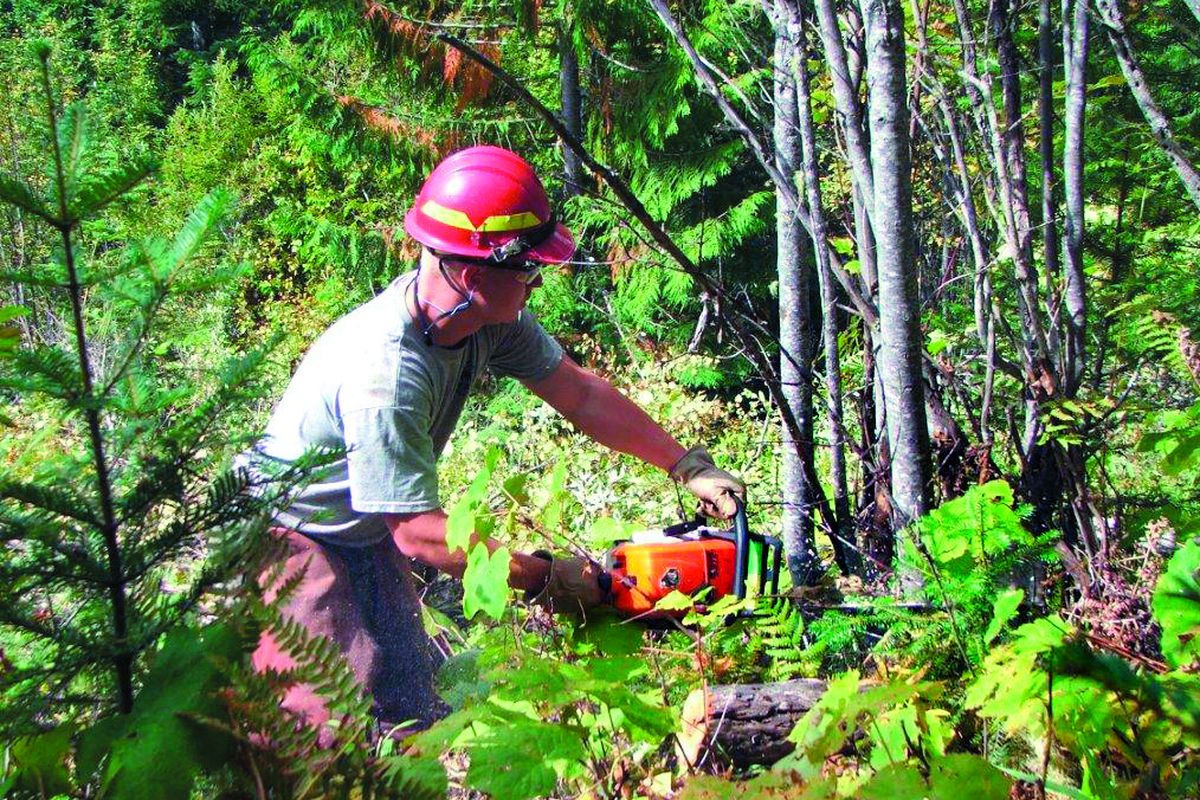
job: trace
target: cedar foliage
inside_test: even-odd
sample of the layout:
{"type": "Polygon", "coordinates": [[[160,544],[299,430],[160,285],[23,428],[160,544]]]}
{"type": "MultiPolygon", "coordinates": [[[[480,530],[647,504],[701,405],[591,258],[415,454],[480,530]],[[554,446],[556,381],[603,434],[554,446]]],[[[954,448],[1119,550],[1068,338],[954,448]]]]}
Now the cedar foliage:
{"type": "MultiPolygon", "coordinates": [[[[208,445],[189,462],[185,416],[218,409],[180,377],[218,366],[223,346],[198,359],[169,334],[186,327],[221,344],[256,342],[274,321],[290,330],[271,389],[244,382],[233,413],[258,420],[298,352],[322,326],[405,268],[396,228],[410,196],[438,155],[480,140],[512,145],[553,176],[561,157],[529,112],[429,38],[436,25],[461,25],[551,108],[559,104],[555,42],[564,34],[581,62],[587,145],[623,172],[691,256],[758,305],[764,340],[774,331],[769,186],[647,7],[631,2],[426,5],[347,2],[92,4],[65,2],[15,5],[0,86],[41,113],[15,48],[35,29],[60,43],[68,97],[87,96],[94,126],[123,139],[95,160],[109,181],[89,194],[105,212],[71,228],[87,259],[85,321],[99,374],[128,368],[109,394],[121,403],[102,426],[131,543],[163,548],[164,557],[129,555],[143,576],[131,584],[130,629],[149,642],[155,616],[182,621],[133,658],[134,715],[105,717],[93,742],[127,742],[129,733],[162,730],[146,753],[114,745],[108,762],[67,720],[103,717],[132,641],[97,652],[91,645],[113,639],[102,574],[107,551],[89,452],[88,403],[70,380],[81,373],[62,327],[67,264],[51,260],[53,226],[36,213],[47,183],[31,165],[45,145],[20,113],[0,129],[6,155],[28,187],[9,181],[1,245],[17,306],[2,314],[7,413],[3,529],[29,532],[5,557],[6,615],[55,637],[5,639],[6,709],[49,731],[11,744],[3,792],[146,794],[126,778],[157,757],[165,793],[255,791],[254,778],[277,794],[441,793],[447,779],[508,797],[580,794],[670,796],[695,772],[720,768],[677,763],[663,737],[669,708],[698,683],[818,675],[834,679],[828,700],[796,730],[797,757],[748,785],[720,776],[690,781],[685,797],[940,796],[973,785],[980,796],[1185,797],[1196,793],[1197,513],[1200,290],[1193,265],[1197,226],[1107,51],[1093,44],[1087,90],[1086,152],[1089,367],[1078,397],[1041,398],[1027,418],[1026,395],[1042,388],[1022,375],[1015,281],[985,113],[962,78],[964,38],[979,46],[981,76],[1002,103],[991,4],[962,3],[972,34],[963,36],[950,3],[917,6],[926,41],[911,45],[915,213],[929,392],[975,443],[945,463],[981,465],[946,482],[948,496],[999,474],[1014,480],[973,490],[920,523],[921,547],[898,550],[927,574],[917,603],[896,603],[887,586],[840,580],[799,598],[761,598],[753,620],[689,614],[690,631],[643,635],[631,626],[560,627],[511,607],[494,575],[472,575],[470,603],[500,617],[460,630],[448,615],[429,619],[456,652],[442,685],[458,711],[408,759],[366,745],[370,724],[343,664],[261,603],[226,600],[218,576],[228,559],[195,532],[223,519],[222,502],[241,503],[239,476],[207,496],[200,478],[228,444],[198,420],[208,445]],[[171,251],[174,239],[136,246],[224,183],[240,189],[236,210],[216,191],[203,214],[226,218],[226,247],[248,266],[240,279],[220,280],[204,247],[190,256],[197,278],[226,287],[223,305],[198,323],[139,275],[171,251]],[[1070,516],[1059,495],[1047,514],[1023,515],[1041,487],[1019,483],[1023,417],[1051,454],[1080,453],[1107,537],[1104,550],[1073,563],[1057,532],[1070,516]],[[960,186],[979,209],[984,262],[993,284],[997,369],[991,409],[983,414],[989,352],[974,328],[972,258],[957,195],[960,186]],[[273,708],[293,680],[315,682],[337,699],[340,746],[326,754],[273,708]],[[278,627],[305,665],[286,675],[253,676],[238,668],[261,626],[278,627]],[[118,192],[141,171],[133,163],[161,144],[161,181],[118,192]],[[41,696],[30,665],[71,678],[41,696]],[[181,426],[160,460],[139,446],[181,426]],[[154,493],[179,463],[188,469],[166,500],[154,493]],[[203,741],[230,763],[197,760],[188,745],[203,741]],[[952,160],[951,131],[964,141],[964,175],[952,160]]],[[[564,214],[590,249],[570,272],[551,276],[537,301],[541,318],[593,365],[612,372],[678,432],[718,444],[719,460],[750,479],[762,529],[774,525],[776,442],[763,424],[774,413],[711,322],[727,312],[647,246],[603,189],[569,200],[564,214]]],[[[468,491],[470,524],[514,538],[527,511],[563,546],[601,548],[635,527],[674,513],[657,476],[590,450],[547,413],[502,387],[473,401],[445,473],[477,475],[485,443],[505,450],[486,472],[510,476],[503,487],[468,491]],[[566,452],[572,458],[550,505],[525,483],[566,452]]],[[[761,131],[769,128],[771,30],[756,3],[686,2],[673,7],[706,60],[730,78],[723,91],[761,131]]],[[[1156,0],[1130,8],[1129,27],[1155,94],[1190,147],[1197,139],[1195,21],[1180,7],[1156,0]]],[[[886,487],[870,483],[876,460],[871,333],[839,290],[837,318],[851,439],[862,468],[855,511],[866,521],[887,513],[886,487]]],[[[808,30],[818,157],[834,248],[869,296],[825,55],[808,30]]],[[[1027,113],[1037,80],[1031,6],[1009,9],[1027,113]]],[[[852,56],[862,46],[856,4],[838,4],[852,56]]],[[[1048,301],[1061,292],[1060,277],[1035,253],[1048,301]]],[[[1031,191],[1038,190],[1032,116],[1025,114],[1031,191]]],[[[1054,224],[1033,210],[1034,239],[1054,224]]]]}

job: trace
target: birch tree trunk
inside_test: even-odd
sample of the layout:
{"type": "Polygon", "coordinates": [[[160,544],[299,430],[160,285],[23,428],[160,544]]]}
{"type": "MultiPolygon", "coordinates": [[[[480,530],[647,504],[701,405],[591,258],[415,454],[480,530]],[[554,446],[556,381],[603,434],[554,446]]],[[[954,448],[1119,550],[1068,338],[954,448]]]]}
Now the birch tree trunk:
{"type": "Polygon", "coordinates": [[[864,0],[872,171],[874,181],[873,216],[879,284],[879,305],[881,326],[880,373],[883,384],[891,462],[891,479],[896,528],[902,527],[928,511],[931,468],[921,363],[923,349],[920,328],[920,308],[913,245],[911,170],[905,67],[904,15],[899,0],[864,0]]]}
{"type": "Polygon", "coordinates": [[[857,84],[849,65],[838,22],[834,0],[815,0],[815,7],[826,57],[828,62],[836,108],[843,122],[843,130],[851,167],[852,180],[863,198],[867,218],[872,216],[871,204],[874,194],[871,164],[861,104],[859,100],[857,84]]]}
{"type": "MultiPolygon", "coordinates": [[[[783,538],[789,566],[796,585],[809,585],[819,577],[821,570],[815,549],[812,488],[806,481],[805,463],[814,464],[813,439],[813,394],[811,366],[814,353],[814,329],[812,315],[812,251],[800,221],[794,194],[777,186],[776,203],[777,271],[779,288],[780,372],[784,394],[796,417],[802,439],[798,442],[785,427],[782,432],[783,538]]],[[[773,135],[776,167],[781,174],[790,178],[795,175],[800,161],[796,88],[791,66],[796,53],[783,15],[778,13],[774,49],[773,101],[774,109],[773,135]]],[[[814,466],[806,472],[812,475],[814,466]]]]}
{"type": "Polygon", "coordinates": [[[1039,43],[1038,47],[1039,93],[1039,151],[1041,160],[1042,190],[1043,267],[1045,278],[1046,302],[1049,314],[1048,341],[1052,363],[1056,364],[1060,373],[1062,369],[1059,333],[1059,313],[1061,297],[1055,280],[1060,270],[1059,257],[1058,212],[1055,170],[1053,84],[1053,36],[1051,0],[1039,0],[1039,43]]]}
{"type": "Polygon", "coordinates": [[[1080,384],[1085,369],[1086,319],[1086,291],[1082,252],[1084,223],[1083,166],[1083,134],[1086,97],[1086,67],[1089,42],[1087,0],[1063,0],[1063,28],[1065,87],[1063,179],[1066,210],[1065,220],[1064,254],[1066,323],[1067,331],[1063,390],[1067,397],[1073,397],[1080,384]]]}
{"type": "MultiPolygon", "coordinates": [[[[795,80],[805,187],[822,305],[822,333],[827,401],[827,428],[830,445],[830,468],[834,494],[835,536],[848,544],[853,543],[845,456],[846,442],[838,332],[837,292],[827,253],[820,245],[829,238],[822,197],[813,118],[810,79],[807,64],[809,58],[808,37],[809,28],[801,10],[788,17],[789,28],[796,28],[797,53],[791,65],[795,80]]],[[[852,565],[852,571],[858,572],[858,563],[852,565]]]]}
{"type": "Polygon", "coordinates": [[[1152,96],[1133,49],[1132,43],[1125,26],[1120,0],[1096,0],[1096,5],[1101,15],[1107,35],[1127,83],[1142,113],[1150,127],[1153,138],[1171,162],[1194,205],[1200,210],[1200,175],[1187,156],[1173,133],[1169,120],[1152,96]]]}

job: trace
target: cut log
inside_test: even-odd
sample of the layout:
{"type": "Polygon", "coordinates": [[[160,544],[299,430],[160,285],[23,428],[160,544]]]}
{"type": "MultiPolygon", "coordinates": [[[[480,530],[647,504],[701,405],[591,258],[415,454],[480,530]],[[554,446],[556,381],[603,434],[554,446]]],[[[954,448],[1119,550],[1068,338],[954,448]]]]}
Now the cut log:
{"type": "Polygon", "coordinates": [[[713,686],[693,691],[684,702],[678,744],[679,755],[691,765],[697,765],[706,755],[737,767],[772,764],[791,752],[795,745],[786,739],[799,719],[818,702],[827,688],[825,680],[801,679],[778,683],[713,686]]]}

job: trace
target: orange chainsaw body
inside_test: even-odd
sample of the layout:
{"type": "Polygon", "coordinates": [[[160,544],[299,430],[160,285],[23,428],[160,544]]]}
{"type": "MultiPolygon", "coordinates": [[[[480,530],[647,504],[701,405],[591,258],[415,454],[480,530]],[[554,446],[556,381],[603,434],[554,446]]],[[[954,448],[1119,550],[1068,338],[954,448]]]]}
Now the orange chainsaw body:
{"type": "Polygon", "coordinates": [[[657,601],[676,590],[690,596],[707,585],[714,589],[711,600],[733,593],[736,567],[736,547],[734,542],[717,538],[700,538],[646,543],[622,543],[610,553],[610,570],[612,577],[613,605],[624,615],[640,615],[653,610],[657,601]]]}

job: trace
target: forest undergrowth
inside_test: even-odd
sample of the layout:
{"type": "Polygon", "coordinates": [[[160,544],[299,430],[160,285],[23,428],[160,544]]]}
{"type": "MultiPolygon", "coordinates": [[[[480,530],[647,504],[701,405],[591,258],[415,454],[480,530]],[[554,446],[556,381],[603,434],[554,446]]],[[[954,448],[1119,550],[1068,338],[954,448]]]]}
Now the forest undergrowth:
{"type": "Polygon", "coordinates": [[[1117,800],[1200,797],[1200,231],[1178,158],[1200,140],[1196,20],[1164,0],[1133,5],[1125,41],[1119,7],[1049,8],[1036,37],[1032,7],[999,2],[889,6],[906,22],[912,166],[909,275],[918,303],[911,388],[926,399],[929,470],[916,520],[904,525],[888,432],[880,291],[871,214],[852,136],[869,128],[867,77],[849,91],[835,81],[836,63],[866,53],[869,3],[563,3],[411,7],[370,2],[123,3],[11,2],[0,45],[3,108],[0,249],[0,795],[15,798],[726,798],[1079,798],[1117,800]],[[544,615],[507,589],[509,553],[546,548],[599,558],[618,540],[691,516],[690,502],[659,472],[596,447],[518,385],[489,380],[476,391],[439,466],[450,545],[468,558],[462,582],[422,570],[425,626],[445,661],[437,680],[451,713],[426,731],[381,730],[336,647],[285,620],[256,577],[278,557],[268,531],[272,505],[332,453],[265,483],[231,466],[256,433],[306,348],[329,323],[407,270],[415,251],[396,228],[420,180],[440,155],[472,141],[502,142],[529,154],[584,245],[576,264],[548,273],[531,306],[578,362],[606,376],[686,444],[700,443],[747,484],[751,529],[785,538],[793,557],[777,594],[740,601],[668,596],[681,624],[652,627],[601,612],[584,621],[544,615]],[[797,680],[825,680],[822,698],[795,723],[788,754],[768,765],[735,768],[717,746],[690,762],[679,745],[684,704],[696,690],[797,680]],[[601,181],[572,172],[565,148],[489,74],[431,35],[442,25],[480,32],[478,44],[553,106],[573,69],[588,106],[577,135],[625,175],[652,217],[723,290],[710,292],[656,247],[601,181]],[[322,731],[298,725],[277,704],[296,682],[319,687],[334,714],[322,731]],[[1128,94],[1130,65],[1148,72],[1179,140],[1147,131],[1142,97],[1128,94]],[[298,657],[294,670],[255,675],[247,657],[267,627],[298,657]],[[800,184],[828,228],[816,244],[780,223],[800,184]],[[1072,76],[1070,40],[1090,18],[1097,28],[1072,76]],[[843,569],[829,535],[842,533],[862,561],[843,569]],[[1079,207],[1057,208],[1067,177],[1080,182],[1079,207]],[[815,129],[807,163],[799,141],[805,108],[815,129]],[[807,420],[798,437],[779,418],[783,404],[807,420]],[[723,106],[704,91],[704,75],[726,87],[723,106]],[[795,180],[764,179],[775,159],[795,180]],[[1033,96],[1049,110],[1033,132],[1033,96]],[[797,477],[811,465],[821,492],[797,477]],[[784,113],[796,124],[764,133],[784,113]]]}

